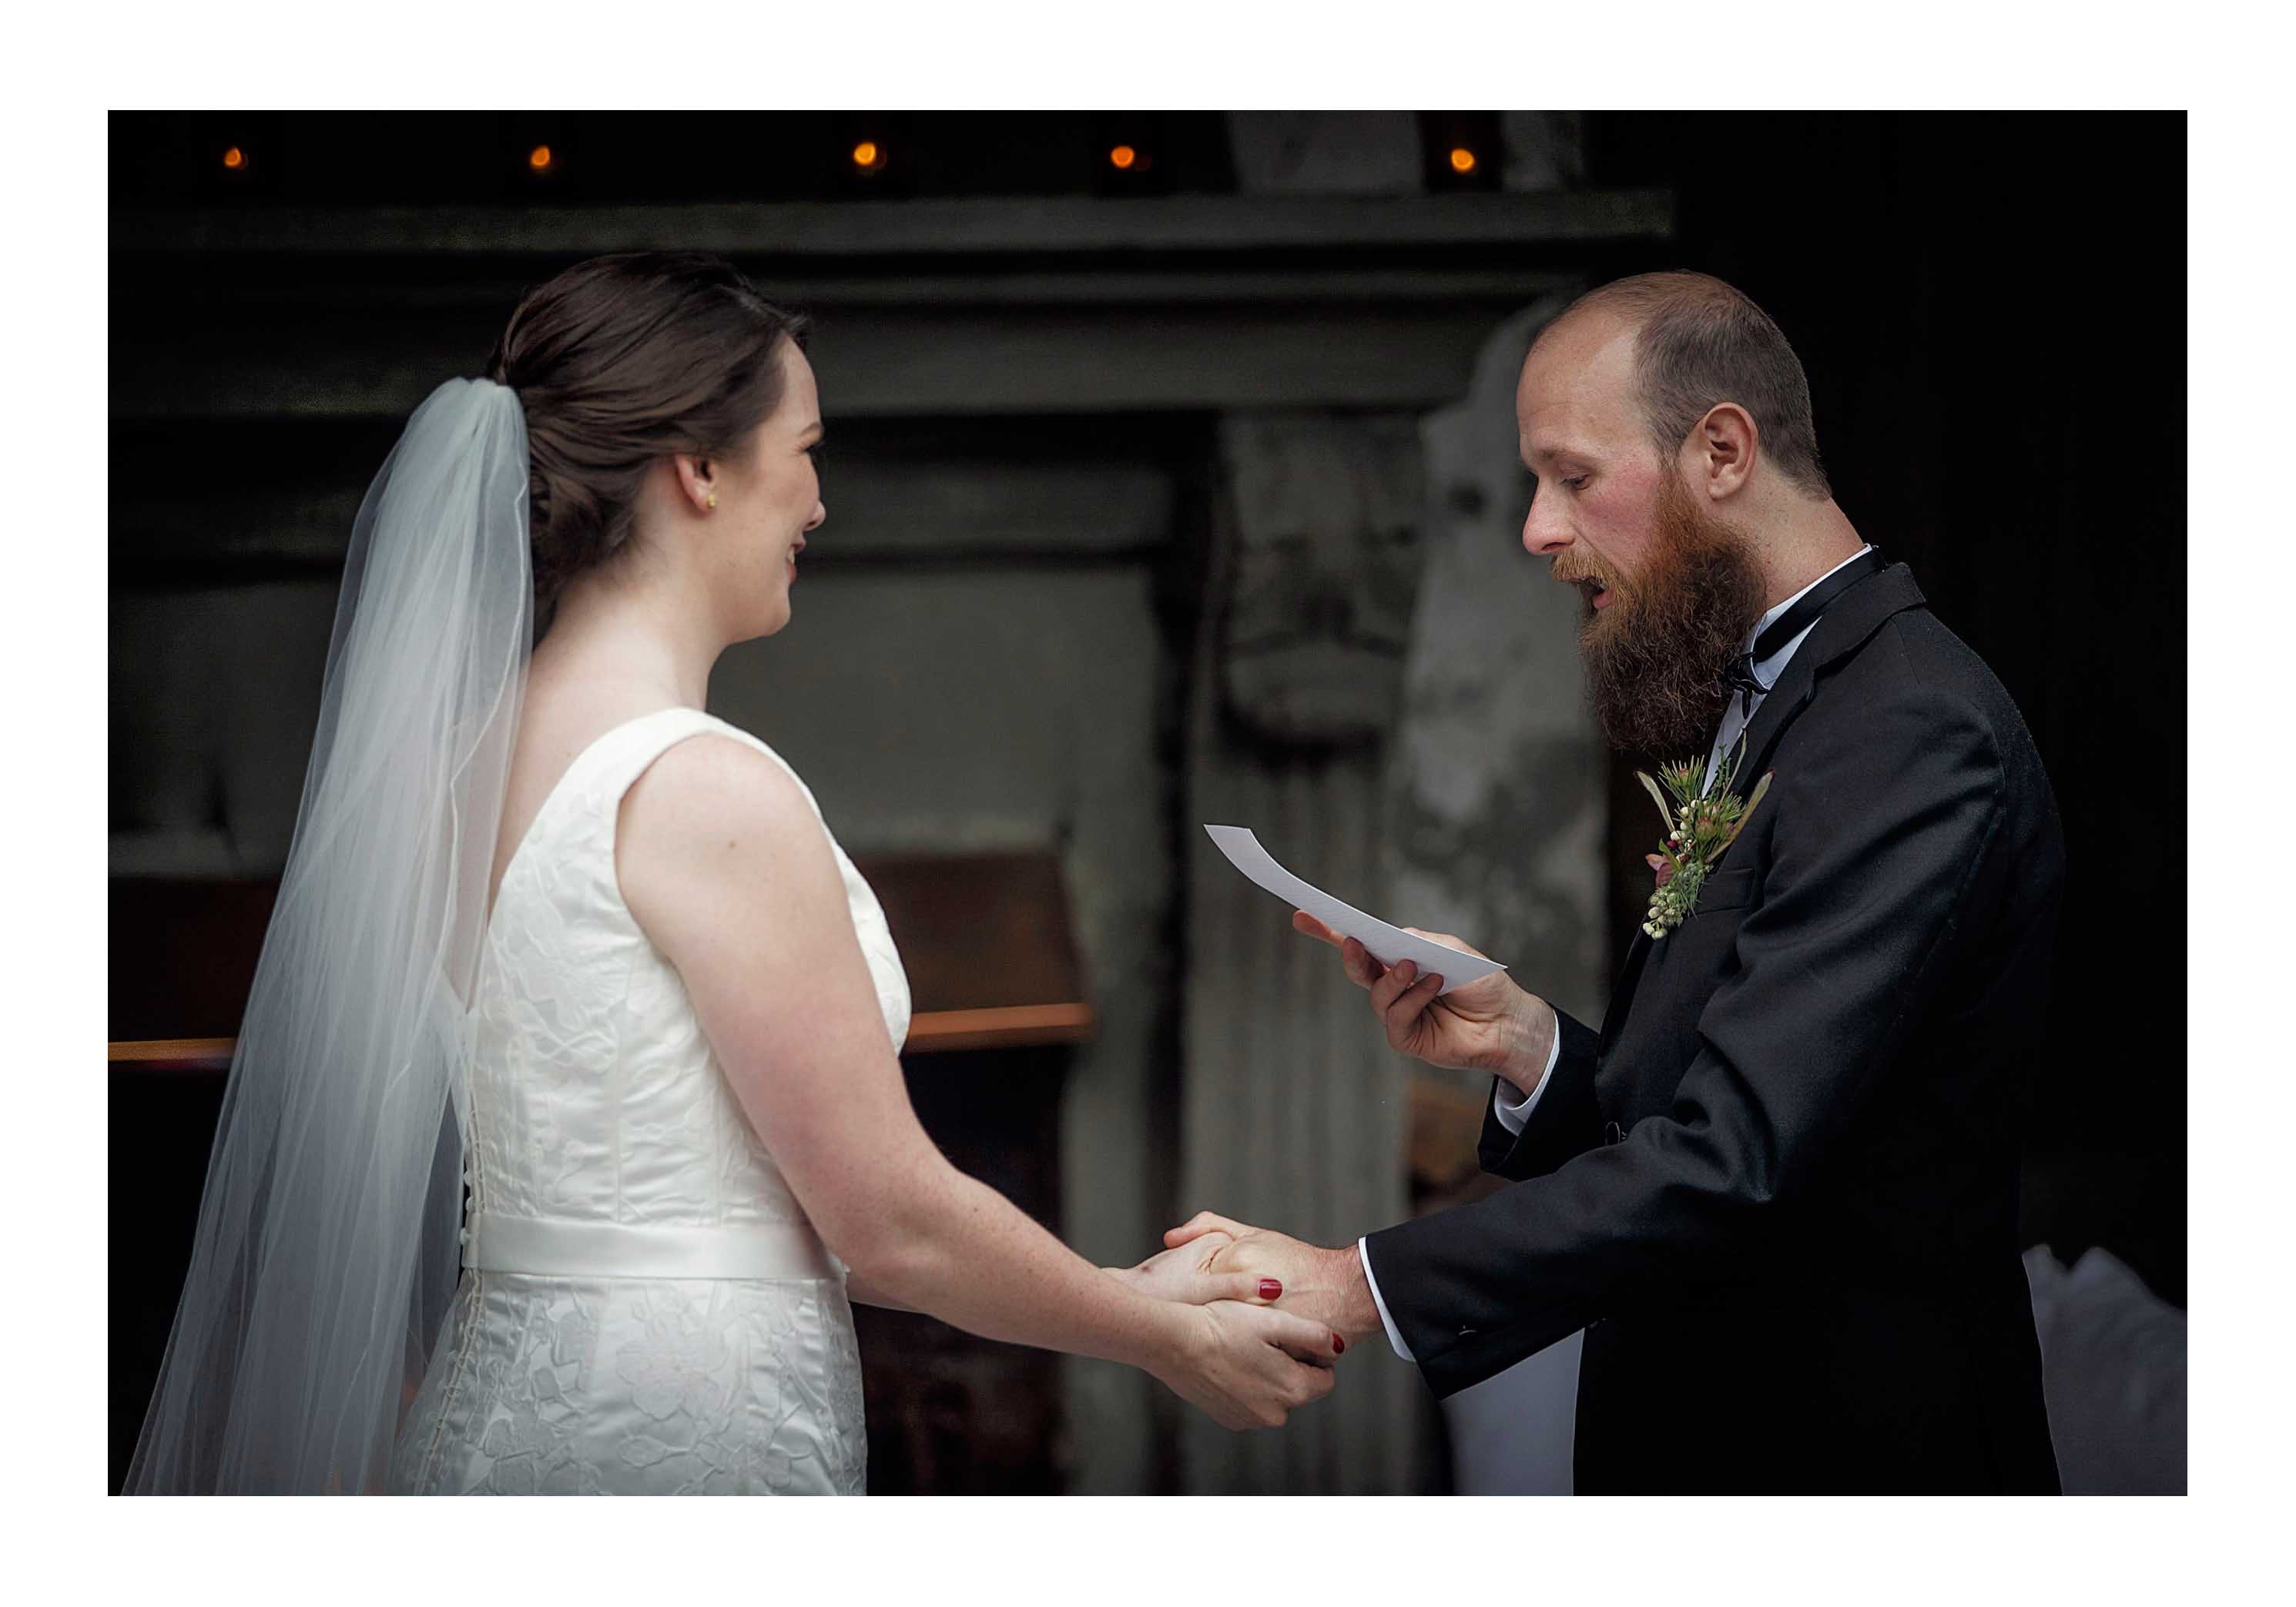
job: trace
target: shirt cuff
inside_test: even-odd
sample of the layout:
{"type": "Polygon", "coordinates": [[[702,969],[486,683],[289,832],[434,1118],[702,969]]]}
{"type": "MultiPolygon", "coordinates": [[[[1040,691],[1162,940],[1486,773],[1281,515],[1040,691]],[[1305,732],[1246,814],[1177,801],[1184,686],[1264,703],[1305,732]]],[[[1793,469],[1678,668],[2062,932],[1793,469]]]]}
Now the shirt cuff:
{"type": "Polygon", "coordinates": [[[1358,1256],[1378,1313],[1391,1347],[1398,1357],[1409,1363],[1415,1360],[1386,1308],[1370,1264],[1365,1239],[1359,1238],[1357,1243],[1358,1256]]]}
{"type": "Polygon", "coordinates": [[[1511,1134],[1518,1136],[1522,1132],[1533,1110],[1542,1095],[1559,1057],[1561,1034],[1559,1014],[1548,1058],[1532,1093],[1519,1103],[1510,1103],[1503,1093],[1506,1086],[1503,1081],[1496,1083],[1493,1095],[1495,1113],[1501,1125],[1511,1134]]]}

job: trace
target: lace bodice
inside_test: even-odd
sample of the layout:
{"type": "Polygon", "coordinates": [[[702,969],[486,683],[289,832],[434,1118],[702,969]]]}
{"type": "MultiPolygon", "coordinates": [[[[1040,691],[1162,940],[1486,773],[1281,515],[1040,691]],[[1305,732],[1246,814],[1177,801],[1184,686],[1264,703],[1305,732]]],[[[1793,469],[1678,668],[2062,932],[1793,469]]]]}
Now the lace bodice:
{"type": "MultiPolygon", "coordinates": [[[[496,898],[473,1004],[469,1081],[461,1111],[474,1208],[526,1218],[586,1218],[634,1225],[716,1226],[803,1221],[803,1214],[741,1109],[708,1044],[676,971],[640,930],[621,898],[613,861],[616,816],[627,788],[671,744],[705,732],[734,737],[789,767],[760,740],[701,711],[672,708],[617,727],[579,755],[542,807],[506,868],[496,898]]],[[[906,979],[877,899],[832,836],[832,846],[892,1045],[905,1040],[910,1014],[906,979]]],[[[819,816],[814,795],[790,772],[819,816]]]]}
{"type": "MultiPolygon", "coordinates": [[[[621,798],[652,762],[674,743],[707,731],[778,755],[753,736],[698,710],[671,708],[614,728],[578,757],[542,806],[507,866],[495,901],[475,993],[464,1019],[466,1076],[455,1092],[468,1185],[463,1283],[394,1453],[394,1488],[421,1493],[861,1493],[866,1466],[859,1362],[841,1266],[828,1253],[735,1099],[675,969],[638,927],[619,891],[613,842],[621,798]]],[[[906,980],[878,901],[832,835],[830,839],[891,1043],[906,1039],[910,1012],[906,980]]]]}

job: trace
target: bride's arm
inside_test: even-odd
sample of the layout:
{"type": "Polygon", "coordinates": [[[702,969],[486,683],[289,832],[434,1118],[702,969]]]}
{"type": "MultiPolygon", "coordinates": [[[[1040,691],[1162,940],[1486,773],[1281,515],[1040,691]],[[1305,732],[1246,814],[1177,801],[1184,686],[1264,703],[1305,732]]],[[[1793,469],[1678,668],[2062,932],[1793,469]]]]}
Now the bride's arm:
{"type": "Polygon", "coordinates": [[[1329,1327],[1288,1312],[1228,1302],[1201,1306],[1155,1300],[1081,1259],[994,1190],[953,1168],[917,1123],[854,930],[828,840],[799,787],[769,758],[730,739],[703,735],[674,745],[626,795],[617,831],[617,867],[623,895],[641,927],[676,967],[737,1097],[818,1231],[869,1292],[986,1336],[1139,1365],[1231,1427],[1281,1423],[1285,1410],[1329,1392],[1328,1361],[1338,1350],[1329,1327]]]}
{"type": "MultiPolygon", "coordinates": [[[[1136,1292],[1161,1300],[1201,1304],[1218,1300],[1253,1298],[1271,1303],[1282,1298],[1283,1283],[1273,1276],[1215,1271],[1214,1264],[1234,1238],[1224,1231],[1211,1230],[1189,1239],[1185,1244],[1162,1251],[1131,1267],[1103,1267],[1103,1272],[1136,1292]]],[[[855,1273],[848,1276],[847,1292],[852,1301],[890,1309],[914,1310],[855,1273]]]]}
{"type": "MultiPolygon", "coordinates": [[[[1190,1239],[1185,1244],[1160,1252],[1131,1267],[1103,1267],[1101,1271],[1135,1291],[1158,1300],[1198,1304],[1223,1299],[1242,1300],[1250,1297],[1271,1303],[1281,1298],[1283,1285],[1273,1276],[1214,1271],[1220,1252],[1235,1241],[1227,1233],[1213,1230],[1190,1239]]],[[[848,1297],[855,1302],[891,1309],[913,1310],[857,1274],[848,1275],[848,1297]]]]}
{"type": "Polygon", "coordinates": [[[882,1308],[903,1311],[916,1311],[916,1308],[906,1304],[869,1282],[865,1276],[857,1269],[849,1269],[847,1283],[847,1295],[852,1302],[882,1308]]]}

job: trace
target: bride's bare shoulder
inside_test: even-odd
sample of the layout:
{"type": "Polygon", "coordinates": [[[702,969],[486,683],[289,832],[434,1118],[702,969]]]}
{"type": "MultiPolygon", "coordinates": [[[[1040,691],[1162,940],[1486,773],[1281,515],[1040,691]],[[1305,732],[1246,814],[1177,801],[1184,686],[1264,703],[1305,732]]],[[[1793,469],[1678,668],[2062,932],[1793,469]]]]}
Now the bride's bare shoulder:
{"type": "Polygon", "coordinates": [[[713,841],[726,834],[758,830],[783,831],[815,824],[811,805],[788,769],[768,754],[729,734],[704,731],[671,744],[632,783],[621,801],[619,839],[664,849],[713,841]]]}
{"type": "MultiPolygon", "coordinates": [[[[626,903],[658,943],[680,923],[680,914],[723,897],[742,884],[816,881],[832,861],[822,828],[808,797],[792,775],[773,757],[730,734],[705,731],[675,742],[654,760],[622,796],[614,845],[617,874],[626,903]]],[[[828,884],[836,885],[836,872],[828,869],[828,884]]]]}

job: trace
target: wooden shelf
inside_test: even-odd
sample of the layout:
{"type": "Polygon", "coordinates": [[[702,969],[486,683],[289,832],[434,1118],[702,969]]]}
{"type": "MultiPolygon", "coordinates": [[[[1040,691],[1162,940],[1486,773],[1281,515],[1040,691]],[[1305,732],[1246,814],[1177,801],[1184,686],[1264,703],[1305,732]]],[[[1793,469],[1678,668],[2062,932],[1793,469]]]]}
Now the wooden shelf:
{"type": "MultiPolygon", "coordinates": [[[[1082,1043],[1091,1037],[1095,1020],[1089,1005],[1081,1003],[916,1013],[903,1054],[924,1054],[1082,1043]]],[[[209,1070],[227,1068],[236,1045],[233,1037],[110,1041],[107,1061],[158,1069],[209,1070]]]]}
{"type": "Polygon", "coordinates": [[[237,1041],[231,1037],[210,1037],[144,1040],[111,1041],[108,1045],[108,1062],[203,1070],[228,1066],[237,1041]]]}
{"type": "MultiPolygon", "coordinates": [[[[1071,931],[1066,892],[1056,855],[1042,850],[968,854],[890,854],[855,857],[881,902],[907,972],[913,997],[913,1024],[903,1054],[916,1054],[1077,1044],[1089,1040],[1096,1026],[1071,931]]],[[[228,1066],[236,1040],[215,1029],[235,1025],[248,995],[276,890],[275,882],[120,879],[111,889],[113,1037],[108,1044],[108,1062],[126,1068],[209,1071],[228,1066]]]]}

